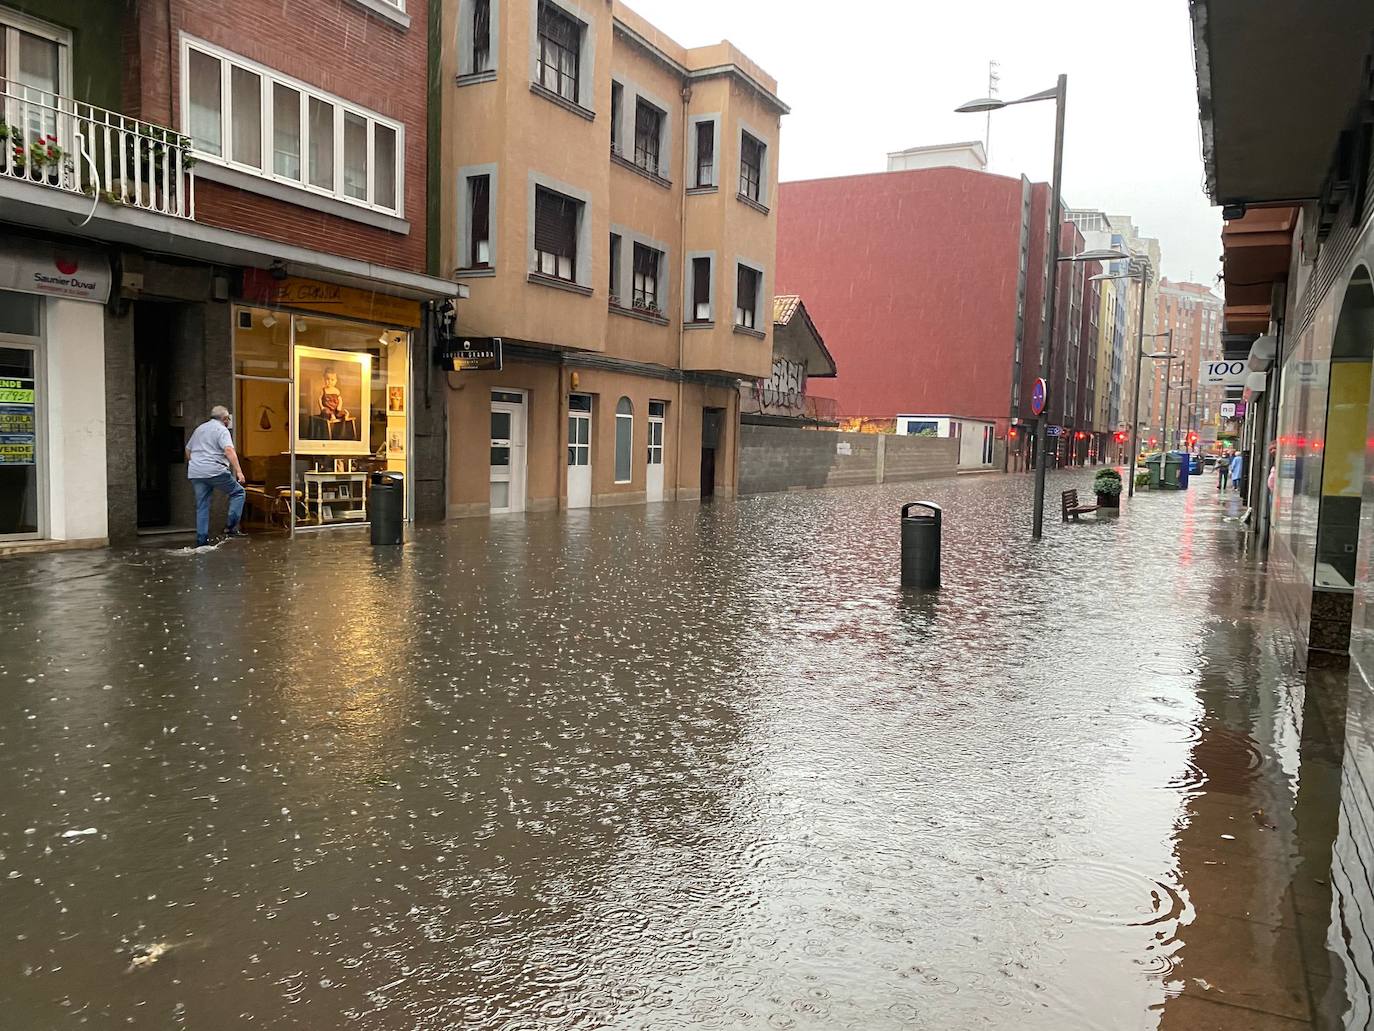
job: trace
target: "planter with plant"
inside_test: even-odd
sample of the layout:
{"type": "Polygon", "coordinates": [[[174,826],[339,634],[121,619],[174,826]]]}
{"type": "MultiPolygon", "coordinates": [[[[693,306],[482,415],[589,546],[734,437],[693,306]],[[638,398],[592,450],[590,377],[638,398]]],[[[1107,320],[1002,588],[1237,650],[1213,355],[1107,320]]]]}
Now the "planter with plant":
{"type": "Polygon", "coordinates": [[[1123,485],[1121,474],[1114,469],[1103,469],[1097,473],[1093,483],[1093,488],[1096,495],[1098,505],[1100,509],[1114,509],[1119,508],[1119,500],[1123,485]]]}
{"type": "Polygon", "coordinates": [[[1135,476],[1135,488],[1138,490],[1147,490],[1150,486],[1150,475],[1148,471],[1138,471],[1135,476]]]}

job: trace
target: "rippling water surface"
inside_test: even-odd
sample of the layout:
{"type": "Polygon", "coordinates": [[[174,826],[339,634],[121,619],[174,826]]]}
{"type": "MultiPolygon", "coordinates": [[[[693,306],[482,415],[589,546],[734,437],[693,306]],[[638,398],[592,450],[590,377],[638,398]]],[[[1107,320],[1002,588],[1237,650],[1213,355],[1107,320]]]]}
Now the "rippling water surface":
{"type": "Polygon", "coordinates": [[[1231,633],[1226,676],[1241,683],[1256,670],[1261,643],[1218,602],[1234,584],[1239,534],[1198,510],[1215,496],[1146,496],[1120,521],[1048,526],[1043,544],[1029,543],[1027,477],[979,477],[922,484],[421,527],[403,553],[370,550],[358,535],[250,542],[196,557],[149,549],[12,561],[0,610],[0,992],[13,1026],[476,1028],[1147,1028],[1178,983],[1177,954],[1194,911],[1175,856],[1190,802],[1225,763],[1244,779],[1286,745],[1210,736],[1208,635],[1231,633]],[[896,585],[898,506],[920,496],[945,505],[945,590],[934,596],[904,595],[896,585]],[[1223,756],[1200,764],[1200,743],[1223,756]]]}

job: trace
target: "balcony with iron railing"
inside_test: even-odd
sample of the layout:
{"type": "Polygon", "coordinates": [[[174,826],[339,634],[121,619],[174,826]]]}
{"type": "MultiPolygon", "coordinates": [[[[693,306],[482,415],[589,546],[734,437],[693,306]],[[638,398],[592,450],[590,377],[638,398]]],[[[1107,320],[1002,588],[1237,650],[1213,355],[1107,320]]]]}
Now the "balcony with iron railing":
{"type": "Polygon", "coordinates": [[[0,193],[6,182],[18,181],[90,198],[93,205],[105,204],[187,219],[195,219],[194,177],[190,138],[174,130],[9,80],[0,81],[0,193]]]}

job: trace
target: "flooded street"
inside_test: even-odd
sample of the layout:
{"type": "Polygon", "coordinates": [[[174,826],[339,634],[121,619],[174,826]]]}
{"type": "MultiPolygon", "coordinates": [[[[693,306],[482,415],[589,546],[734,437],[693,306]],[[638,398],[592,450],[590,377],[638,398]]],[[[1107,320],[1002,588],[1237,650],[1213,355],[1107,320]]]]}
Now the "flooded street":
{"type": "Polygon", "coordinates": [[[421,527],[403,551],[372,550],[359,534],[236,542],[199,557],[151,548],[10,560],[0,621],[0,995],[6,1027],[532,1028],[1296,1028],[1340,1026],[1346,998],[1342,956],[1328,951],[1332,843],[1337,834],[1345,713],[1343,680],[1320,697],[1297,677],[1210,477],[1186,494],[1145,494],[1118,520],[1057,523],[1058,490],[1090,482],[1085,472],[1054,474],[1044,543],[1030,543],[1030,477],[987,476],[691,505],[612,509],[421,527]],[[944,591],[905,597],[897,586],[897,509],[916,497],[945,505],[944,591]]]}

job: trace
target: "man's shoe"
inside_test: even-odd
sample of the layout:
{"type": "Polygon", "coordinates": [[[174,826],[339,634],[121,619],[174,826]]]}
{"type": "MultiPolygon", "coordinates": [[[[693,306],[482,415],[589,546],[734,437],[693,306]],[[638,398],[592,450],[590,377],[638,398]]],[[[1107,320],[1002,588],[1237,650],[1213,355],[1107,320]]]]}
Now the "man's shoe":
{"type": "Polygon", "coordinates": [[[231,529],[226,529],[225,534],[225,539],[247,538],[249,535],[244,532],[240,529],[236,527],[231,529]]]}

